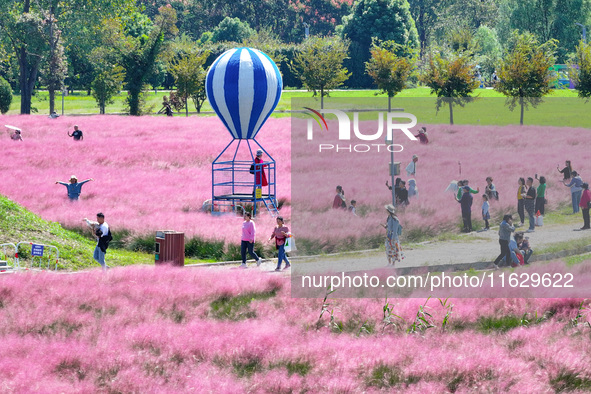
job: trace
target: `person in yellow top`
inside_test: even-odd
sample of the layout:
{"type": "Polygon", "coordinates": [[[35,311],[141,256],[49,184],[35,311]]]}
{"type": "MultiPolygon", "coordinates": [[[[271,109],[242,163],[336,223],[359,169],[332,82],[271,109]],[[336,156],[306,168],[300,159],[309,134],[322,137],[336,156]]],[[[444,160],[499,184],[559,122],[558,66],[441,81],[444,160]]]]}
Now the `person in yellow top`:
{"type": "Polygon", "coordinates": [[[517,196],[518,204],[517,206],[518,214],[520,218],[520,224],[515,226],[517,227],[525,225],[524,224],[525,212],[525,201],[523,197],[523,194],[525,194],[527,189],[525,185],[525,180],[522,176],[518,181],[518,185],[517,196]]]}

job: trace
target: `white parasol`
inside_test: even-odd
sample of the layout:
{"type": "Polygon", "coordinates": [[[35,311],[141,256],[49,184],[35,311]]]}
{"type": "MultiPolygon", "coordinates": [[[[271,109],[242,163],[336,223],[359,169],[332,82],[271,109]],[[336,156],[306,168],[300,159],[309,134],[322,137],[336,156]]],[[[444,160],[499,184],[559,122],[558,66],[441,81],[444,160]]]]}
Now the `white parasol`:
{"type": "Polygon", "coordinates": [[[21,131],[21,129],[15,126],[7,125],[4,126],[9,129],[21,131]]]}

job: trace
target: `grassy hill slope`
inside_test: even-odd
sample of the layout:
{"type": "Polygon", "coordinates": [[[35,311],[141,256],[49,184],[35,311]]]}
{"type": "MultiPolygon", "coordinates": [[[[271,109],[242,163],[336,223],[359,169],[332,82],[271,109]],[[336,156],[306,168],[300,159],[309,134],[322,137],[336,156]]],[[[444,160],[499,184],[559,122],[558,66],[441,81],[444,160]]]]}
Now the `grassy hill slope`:
{"type": "MultiPolygon", "coordinates": [[[[0,195],[0,243],[10,242],[16,244],[22,241],[57,246],[60,255],[58,269],[75,270],[87,268],[98,267],[98,263],[93,260],[92,255],[96,243],[90,236],[86,237],[63,228],[59,223],[47,222],[4,196],[0,195]]],[[[128,265],[153,262],[153,255],[110,248],[107,253],[106,260],[110,266],[128,265]]],[[[30,254],[30,247],[21,245],[19,255],[27,261],[30,254]]]]}

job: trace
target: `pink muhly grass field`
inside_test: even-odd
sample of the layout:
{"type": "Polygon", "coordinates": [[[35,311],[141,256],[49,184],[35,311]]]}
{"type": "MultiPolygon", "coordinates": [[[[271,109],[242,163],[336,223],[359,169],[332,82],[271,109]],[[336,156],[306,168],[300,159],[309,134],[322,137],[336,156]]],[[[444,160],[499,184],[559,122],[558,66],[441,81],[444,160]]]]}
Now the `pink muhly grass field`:
{"type": "Polygon", "coordinates": [[[450,310],[442,307],[437,299],[428,300],[426,307],[434,327],[407,333],[425,299],[389,299],[393,324],[384,324],[384,299],[328,299],[327,313],[319,320],[322,299],[291,299],[289,278],[256,271],[131,267],[114,269],[106,275],[97,270],[68,275],[47,273],[0,276],[0,363],[2,392],[94,392],[98,391],[139,392],[206,392],[227,393],[250,392],[376,392],[381,390],[414,392],[473,391],[537,392],[586,389],[591,381],[591,345],[588,339],[588,302],[579,311],[580,299],[449,299],[450,310]],[[448,324],[442,324],[445,315],[450,312],[448,324]]]}
{"type": "MultiPolygon", "coordinates": [[[[461,210],[452,193],[445,191],[452,180],[468,179],[472,188],[480,188],[480,194],[473,194],[472,223],[482,225],[481,210],[487,175],[491,176],[500,196],[500,201],[490,201],[491,225],[498,225],[504,213],[517,213],[517,182],[519,177],[545,176],[547,180],[546,198],[550,201],[546,208],[551,210],[571,200],[570,190],[561,183],[562,175],[556,169],[557,164],[563,169],[565,160],[569,160],[585,181],[591,181],[591,152],[585,148],[591,144],[591,133],[586,129],[527,126],[469,126],[429,125],[428,130],[430,143],[425,145],[409,140],[400,132],[394,135],[394,142],[403,145],[404,151],[394,154],[394,160],[401,163],[401,178],[406,181],[415,177],[419,193],[418,198],[410,199],[410,205],[397,213],[406,234],[413,232],[431,236],[443,231],[459,231],[461,227],[461,210]],[[417,174],[413,177],[407,176],[405,169],[414,154],[418,155],[417,174]],[[461,176],[458,163],[461,162],[461,176]]],[[[382,147],[381,152],[357,153],[326,151],[318,154],[318,144],[339,144],[343,146],[359,144],[384,143],[383,139],[378,141],[360,141],[354,137],[349,141],[337,141],[336,136],[336,124],[329,122],[328,132],[315,130],[313,143],[305,140],[305,122],[292,118],[293,128],[301,131],[293,135],[292,168],[292,216],[295,232],[310,234],[316,239],[329,240],[333,243],[351,238],[368,237],[385,234],[379,224],[386,220],[385,204],[391,203],[391,192],[384,186],[387,179],[391,185],[388,169],[391,154],[382,147]],[[352,217],[351,213],[331,209],[336,185],[342,185],[348,203],[353,199],[357,200],[357,217],[352,217]]],[[[360,127],[367,134],[377,129],[376,123],[366,122],[360,127]]]]}
{"type": "MultiPolygon", "coordinates": [[[[239,242],[241,218],[232,217],[214,218],[200,211],[204,201],[211,198],[211,163],[232,139],[217,117],[126,117],[112,116],[62,117],[52,120],[42,116],[2,116],[0,123],[22,127],[23,142],[17,143],[10,140],[7,133],[0,141],[3,157],[0,168],[5,175],[0,186],[0,193],[21,204],[46,220],[57,221],[67,226],[81,226],[84,216],[93,219],[97,212],[103,212],[108,223],[115,229],[127,229],[140,234],[146,234],[159,229],[171,229],[184,232],[189,236],[199,235],[204,238],[227,240],[234,243],[239,242]],[[72,203],[68,200],[65,186],[53,184],[58,181],[67,182],[73,173],[80,181],[92,177],[95,181],[83,185],[80,200],[72,203]],[[76,142],[65,133],[72,130],[76,123],[84,133],[84,141],[76,142]]],[[[290,199],[290,141],[289,130],[283,119],[269,119],[259,134],[259,143],[276,159],[278,180],[277,199],[290,199]]],[[[265,232],[270,232],[275,223],[268,215],[260,215],[257,221],[265,232]]]]}

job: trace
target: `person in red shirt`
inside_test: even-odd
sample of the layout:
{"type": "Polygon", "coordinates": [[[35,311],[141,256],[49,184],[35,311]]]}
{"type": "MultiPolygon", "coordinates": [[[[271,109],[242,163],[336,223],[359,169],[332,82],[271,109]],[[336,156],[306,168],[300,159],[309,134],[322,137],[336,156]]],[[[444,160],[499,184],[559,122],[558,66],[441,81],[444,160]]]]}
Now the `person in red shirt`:
{"type": "Polygon", "coordinates": [[[347,209],[347,207],[344,190],[343,190],[342,186],[338,185],[336,188],[336,194],[333,201],[333,205],[332,208],[335,209],[347,209]]]}
{"type": "Polygon", "coordinates": [[[415,135],[416,138],[418,138],[421,144],[427,144],[429,143],[427,131],[426,133],[426,127],[422,127],[419,131],[419,134],[415,135]]]}
{"type": "Polygon", "coordinates": [[[255,164],[254,168],[255,172],[255,187],[263,187],[268,185],[268,183],[264,168],[268,166],[263,164],[262,165],[263,161],[262,157],[263,153],[262,149],[258,149],[256,153],[255,164]]]}

